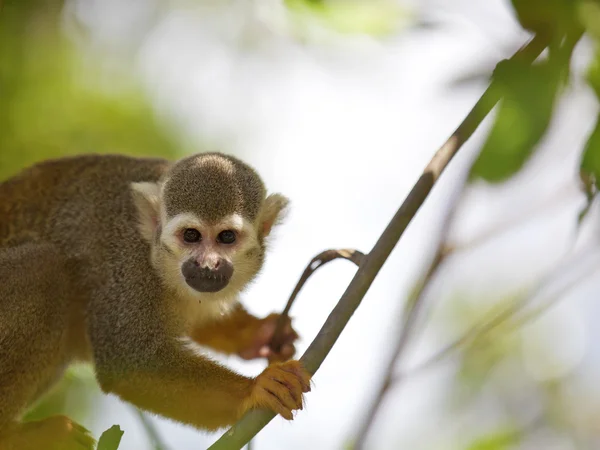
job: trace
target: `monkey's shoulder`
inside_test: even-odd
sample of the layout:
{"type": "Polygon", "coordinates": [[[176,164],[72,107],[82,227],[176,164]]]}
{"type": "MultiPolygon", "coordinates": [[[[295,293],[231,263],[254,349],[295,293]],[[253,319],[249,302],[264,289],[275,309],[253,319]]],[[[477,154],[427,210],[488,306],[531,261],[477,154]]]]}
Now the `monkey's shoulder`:
{"type": "Polygon", "coordinates": [[[64,197],[81,193],[90,194],[118,189],[127,184],[138,181],[157,181],[169,167],[169,161],[158,158],[142,158],[116,154],[85,154],[74,156],[44,160],[24,169],[19,173],[0,183],[0,199],[5,203],[19,203],[35,201],[41,197],[46,201],[51,200],[53,196],[64,197]]]}

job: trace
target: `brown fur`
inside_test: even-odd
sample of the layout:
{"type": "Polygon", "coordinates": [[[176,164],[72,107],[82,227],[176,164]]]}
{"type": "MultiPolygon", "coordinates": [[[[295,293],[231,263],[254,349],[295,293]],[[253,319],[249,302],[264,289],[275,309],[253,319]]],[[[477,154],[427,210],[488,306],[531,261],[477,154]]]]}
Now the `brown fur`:
{"type": "Polygon", "coordinates": [[[89,358],[88,345],[83,324],[84,293],[76,283],[77,263],[68,261],[54,246],[45,244],[24,244],[0,252],[0,364],[0,431],[6,435],[0,446],[3,450],[19,450],[23,448],[54,448],[62,450],[72,448],[66,443],[61,441],[61,436],[67,440],[74,438],[92,446],[94,442],[87,432],[79,427],[70,427],[69,422],[56,417],[22,427],[16,420],[28,405],[34,402],[56,381],[61,377],[68,364],[75,360],[89,358]],[[55,435],[56,448],[46,442],[49,434],[55,435]]]}
{"type": "MultiPolygon", "coordinates": [[[[248,408],[266,405],[290,419],[292,410],[302,406],[301,393],[308,390],[308,376],[295,360],[271,367],[256,379],[244,377],[198,354],[181,340],[186,335],[190,304],[181,293],[164,282],[165,274],[159,274],[151,256],[160,251],[157,236],[161,231],[152,214],[161,205],[150,198],[159,192],[151,186],[164,186],[164,198],[169,214],[191,210],[207,220],[217,220],[230,210],[256,222],[258,250],[254,250],[256,261],[248,273],[251,278],[261,266],[264,252],[264,238],[286,204],[278,197],[265,201],[265,187],[254,171],[234,158],[210,153],[210,164],[194,166],[203,156],[190,157],[174,165],[162,159],[140,159],[114,155],[90,155],[43,162],[0,184],[0,382],[0,450],[25,435],[25,428],[15,422],[26,407],[53,382],[73,359],[88,359],[94,363],[98,381],[103,389],[148,410],[200,428],[213,429],[231,424],[248,408]],[[151,188],[140,195],[132,194],[131,183],[141,183],[151,188]],[[234,168],[233,173],[221,170],[224,165],[234,168]]],[[[39,429],[78,429],[60,418],[39,429]]],[[[202,303],[213,304],[208,295],[202,303]]]]}

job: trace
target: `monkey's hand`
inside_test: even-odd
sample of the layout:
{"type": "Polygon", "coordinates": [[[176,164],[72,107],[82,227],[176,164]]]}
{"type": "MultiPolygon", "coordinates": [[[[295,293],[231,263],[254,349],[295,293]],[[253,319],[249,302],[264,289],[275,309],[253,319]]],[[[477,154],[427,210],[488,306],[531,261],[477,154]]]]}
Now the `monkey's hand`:
{"type": "Polygon", "coordinates": [[[269,347],[274,334],[279,314],[271,314],[265,318],[261,319],[249,314],[240,304],[230,315],[218,321],[198,327],[191,332],[191,337],[199,344],[208,346],[226,354],[236,354],[244,359],[267,358],[269,362],[289,360],[295,353],[294,343],[297,339],[298,335],[291,326],[291,320],[287,318],[280,337],[280,346],[276,352],[269,347]]]}
{"type": "Polygon", "coordinates": [[[263,319],[257,320],[253,327],[253,331],[245,346],[239,350],[238,355],[244,359],[267,358],[269,362],[285,361],[291,358],[295,353],[295,349],[294,342],[298,339],[298,335],[292,327],[290,318],[286,317],[284,326],[279,337],[280,348],[274,350],[269,345],[274,335],[276,327],[280,314],[273,313],[263,319]]]}
{"type": "Polygon", "coordinates": [[[243,412],[250,409],[263,407],[270,409],[279,414],[288,420],[293,420],[292,410],[303,409],[303,393],[310,392],[310,381],[311,375],[304,369],[299,361],[294,360],[281,363],[274,363],[268,366],[255,380],[250,394],[243,404],[243,412]]]}

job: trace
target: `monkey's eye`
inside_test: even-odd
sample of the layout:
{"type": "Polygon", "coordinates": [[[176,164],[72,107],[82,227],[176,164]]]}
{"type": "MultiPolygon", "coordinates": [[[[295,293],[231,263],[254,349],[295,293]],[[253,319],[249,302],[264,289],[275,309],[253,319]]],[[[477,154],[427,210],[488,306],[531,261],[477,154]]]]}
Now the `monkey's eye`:
{"type": "Polygon", "coordinates": [[[185,242],[190,243],[195,243],[200,241],[201,239],[201,235],[199,231],[195,229],[189,228],[184,231],[183,238],[185,242]]]}
{"type": "Polygon", "coordinates": [[[219,232],[218,238],[219,242],[226,244],[230,244],[234,242],[235,242],[236,238],[235,232],[230,230],[225,230],[220,233],[219,232]]]}

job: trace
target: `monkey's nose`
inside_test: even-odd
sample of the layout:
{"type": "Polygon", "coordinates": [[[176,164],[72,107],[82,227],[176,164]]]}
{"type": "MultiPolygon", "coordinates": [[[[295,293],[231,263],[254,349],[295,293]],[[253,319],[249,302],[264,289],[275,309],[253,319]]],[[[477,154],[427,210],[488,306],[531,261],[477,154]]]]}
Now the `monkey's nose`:
{"type": "Polygon", "coordinates": [[[181,270],[187,284],[194,289],[200,292],[217,292],[226,287],[233,274],[233,266],[231,262],[224,260],[220,260],[216,261],[212,269],[207,267],[200,267],[200,264],[194,259],[190,259],[183,263],[181,270]]]}
{"type": "Polygon", "coordinates": [[[217,259],[216,261],[212,260],[206,261],[205,259],[201,262],[196,259],[194,259],[194,265],[203,269],[214,270],[218,270],[221,265],[221,259],[217,259]]]}

